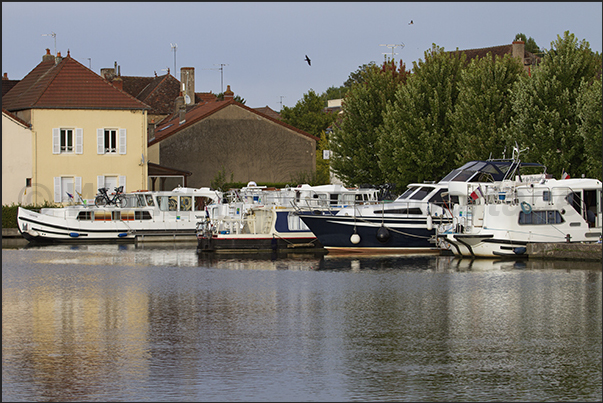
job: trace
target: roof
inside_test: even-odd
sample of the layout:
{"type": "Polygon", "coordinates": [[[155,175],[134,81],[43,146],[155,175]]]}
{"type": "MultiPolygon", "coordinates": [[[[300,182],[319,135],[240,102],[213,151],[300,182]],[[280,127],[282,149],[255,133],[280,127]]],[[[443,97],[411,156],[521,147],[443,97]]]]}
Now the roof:
{"type": "Polygon", "coordinates": [[[4,98],[4,95],[14,87],[21,80],[11,80],[7,78],[6,77],[6,72],[5,75],[2,80],[2,95],[4,98]]]}
{"type": "Polygon", "coordinates": [[[192,125],[229,106],[236,106],[262,117],[288,129],[296,132],[316,141],[320,140],[319,138],[283,122],[270,116],[257,111],[231,99],[229,100],[212,102],[198,105],[186,112],[185,116],[185,120],[183,124],[179,124],[179,117],[176,113],[164,120],[162,125],[156,128],[155,133],[155,138],[149,142],[149,146],[153,145],[192,125]]]}
{"type": "MultiPolygon", "coordinates": [[[[467,61],[477,58],[481,58],[486,57],[489,52],[493,58],[497,57],[502,57],[507,54],[513,55],[513,44],[508,45],[503,45],[484,48],[473,49],[453,51],[449,53],[455,53],[459,52],[465,54],[467,58],[467,61]]],[[[536,60],[539,58],[530,52],[524,50],[524,59],[528,58],[532,60],[536,60]]]]}
{"type": "Polygon", "coordinates": [[[161,165],[150,162],[148,162],[148,176],[154,177],[161,176],[191,176],[192,174],[191,172],[163,166],[161,165]]]}
{"type": "Polygon", "coordinates": [[[264,106],[266,107],[252,108],[255,110],[261,113],[269,116],[276,119],[280,120],[281,118],[279,113],[273,110],[268,106],[264,106]]]}
{"type": "Polygon", "coordinates": [[[141,77],[121,76],[124,91],[135,97],[151,107],[149,114],[169,114],[173,112],[175,100],[178,97],[180,89],[180,82],[170,74],[154,77],[141,77]]]}
{"type": "Polygon", "coordinates": [[[6,115],[11,119],[15,121],[16,123],[21,125],[28,129],[31,129],[31,124],[30,124],[23,120],[19,118],[4,108],[2,108],[2,113],[6,115]]]}
{"type": "Polygon", "coordinates": [[[149,106],[109,83],[100,76],[70,57],[69,55],[55,64],[54,58],[46,58],[7,93],[2,99],[3,107],[10,111],[29,109],[149,109],[149,106]]]}

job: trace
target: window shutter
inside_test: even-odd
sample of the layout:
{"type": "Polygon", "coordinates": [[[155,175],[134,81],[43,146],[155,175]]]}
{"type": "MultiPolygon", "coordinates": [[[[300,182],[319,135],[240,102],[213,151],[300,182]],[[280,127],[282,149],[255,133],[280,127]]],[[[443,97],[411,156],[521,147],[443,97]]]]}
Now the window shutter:
{"type": "MultiPolygon", "coordinates": [[[[82,178],[83,177],[75,177],[75,190],[76,192],[81,194],[82,178]]],[[[74,194],[74,199],[78,199],[77,195],[74,194]]]]}
{"type": "Polygon", "coordinates": [[[126,154],[126,129],[119,129],[119,154],[126,154]]]}
{"type": "Polygon", "coordinates": [[[126,176],[119,175],[119,186],[123,186],[123,191],[125,194],[126,190],[126,176]]]}
{"type": "Polygon", "coordinates": [[[105,187],[105,180],[103,175],[99,175],[98,177],[97,175],[97,189],[105,187]]]}
{"type": "Polygon", "coordinates": [[[101,129],[97,129],[97,154],[104,154],[104,129],[100,128],[101,129]]]}
{"type": "Polygon", "coordinates": [[[60,154],[60,129],[58,128],[53,128],[52,131],[52,153],[55,154],[60,154]]]}
{"type": "Polygon", "coordinates": [[[79,128],[75,128],[75,154],[83,154],[83,129],[79,128]]]}
{"type": "Polygon", "coordinates": [[[61,177],[54,177],[54,202],[56,203],[60,203],[62,199],[61,194],[61,177]]]}

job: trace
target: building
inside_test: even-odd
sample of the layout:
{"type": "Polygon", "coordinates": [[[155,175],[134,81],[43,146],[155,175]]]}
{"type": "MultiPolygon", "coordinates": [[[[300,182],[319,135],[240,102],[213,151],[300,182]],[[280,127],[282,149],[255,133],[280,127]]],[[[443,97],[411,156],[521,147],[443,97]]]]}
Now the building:
{"type": "Polygon", "coordinates": [[[485,48],[463,50],[459,50],[452,52],[454,53],[458,52],[465,53],[468,61],[475,58],[481,58],[486,57],[489,52],[494,57],[502,57],[507,54],[509,54],[518,59],[524,67],[524,68],[529,74],[532,68],[540,62],[540,58],[532,53],[525,50],[525,42],[521,41],[515,41],[509,45],[504,45],[485,48]]]}
{"type": "Polygon", "coordinates": [[[7,205],[18,204],[27,205],[32,203],[32,174],[33,170],[32,165],[32,134],[31,125],[11,113],[3,107],[2,112],[2,204],[7,205]]]}
{"type": "MultiPolygon", "coordinates": [[[[31,185],[32,202],[37,205],[46,202],[67,203],[71,201],[70,194],[77,200],[79,193],[85,199],[94,199],[99,187],[108,187],[111,192],[115,186],[123,185],[126,192],[146,188],[147,178],[147,111],[150,107],[108,82],[72,58],[68,52],[66,57],[61,57],[60,52],[55,56],[47,49],[40,63],[2,97],[3,108],[31,127],[32,141],[31,146],[12,144],[8,157],[11,164],[18,164],[17,147],[29,148],[32,162],[31,185]]],[[[7,179],[3,169],[3,182],[7,179]]]]}
{"type": "Polygon", "coordinates": [[[194,187],[211,186],[212,182],[222,174],[226,182],[286,183],[302,177],[308,178],[314,175],[316,170],[315,152],[318,138],[270,116],[266,115],[235,101],[233,93],[228,85],[224,100],[197,105],[190,109],[186,108],[181,99],[175,103],[178,111],[156,128],[154,136],[149,143],[149,161],[155,163],[192,173],[188,185],[194,187]]]}

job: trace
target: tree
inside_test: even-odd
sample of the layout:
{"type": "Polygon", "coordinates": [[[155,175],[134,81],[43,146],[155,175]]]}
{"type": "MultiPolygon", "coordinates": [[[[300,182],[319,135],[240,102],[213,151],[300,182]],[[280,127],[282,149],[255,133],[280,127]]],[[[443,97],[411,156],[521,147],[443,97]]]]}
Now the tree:
{"type": "Polygon", "coordinates": [[[330,184],[330,172],[329,159],[325,159],[323,156],[323,150],[329,150],[329,144],[326,133],[324,130],[321,134],[320,139],[317,146],[316,159],[316,184],[330,184]]]}
{"type": "Polygon", "coordinates": [[[337,115],[328,114],[325,110],[325,104],[326,100],[312,89],[308,93],[304,94],[302,99],[297,102],[295,106],[291,108],[284,106],[280,113],[282,121],[297,128],[315,136],[320,137],[322,132],[326,130],[332,123],[337,115]]]}
{"type": "Polygon", "coordinates": [[[512,104],[513,114],[511,118],[510,131],[521,145],[531,147],[528,156],[533,162],[539,162],[547,166],[547,171],[559,177],[564,170],[574,176],[585,174],[587,170],[584,153],[584,137],[578,133],[578,114],[577,103],[580,89],[584,82],[592,82],[601,72],[601,54],[591,52],[588,42],[583,40],[579,42],[574,35],[566,31],[563,37],[557,36],[557,40],[551,43],[551,50],[546,52],[539,66],[533,69],[531,77],[524,77],[514,84],[512,104]]]}
{"type": "Polygon", "coordinates": [[[400,87],[395,96],[394,102],[387,105],[380,134],[379,150],[379,165],[388,182],[396,183],[396,189],[404,189],[408,183],[429,180],[438,180],[455,167],[455,152],[456,146],[451,130],[450,117],[455,106],[459,92],[458,82],[461,71],[465,65],[466,55],[462,52],[447,52],[433,44],[432,49],[425,52],[425,61],[414,62],[413,74],[409,78],[406,85],[400,87]]]}
{"type": "Polygon", "coordinates": [[[383,122],[383,113],[387,104],[392,101],[396,92],[406,81],[409,74],[401,60],[398,68],[392,61],[383,64],[381,68],[370,64],[363,73],[363,80],[352,85],[345,98],[342,106],[343,112],[341,122],[335,125],[330,140],[330,145],[333,152],[331,159],[331,170],[347,185],[374,184],[385,184],[385,178],[378,164],[378,143],[379,129],[383,122]]]}
{"type": "MultiPolygon", "coordinates": [[[[234,97],[234,101],[244,104],[246,103],[246,100],[240,96],[239,95],[235,95],[234,97]]],[[[218,101],[223,101],[224,99],[224,93],[215,94],[218,101]]]]}
{"type": "Polygon", "coordinates": [[[523,41],[525,44],[525,51],[535,54],[541,54],[541,51],[539,47],[536,43],[534,39],[531,37],[528,39],[526,39],[526,35],[522,34],[524,33],[518,33],[515,38],[514,41],[523,41]]]}
{"type": "Polygon", "coordinates": [[[337,87],[331,86],[324,92],[322,96],[324,97],[325,101],[335,99],[343,99],[349,88],[344,86],[337,87]]]}
{"type": "Polygon", "coordinates": [[[603,90],[601,78],[591,83],[584,81],[582,82],[577,102],[577,111],[578,123],[577,132],[584,139],[585,172],[585,176],[593,178],[597,178],[601,180],[603,176],[602,158],[603,148],[602,134],[603,130],[602,123],[603,108],[602,97],[603,90]]]}
{"type": "Polygon", "coordinates": [[[367,64],[364,64],[358,68],[355,72],[350,73],[348,79],[344,83],[344,87],[350,88],[357,83],[361,83],[365,82],[367,78],[371,73],[376,65],[376,64],[373,60],[367,64]]]}
{"type": "Polygon", "coordinates": [[[458,145],[455,164],[459,166],[471,160],[492,158],[500,158],[506,145],[511,147],[515,144],[509,140],[505,128],[510,122],[511,114],[511,90],[513,85],[525,73],[522,64],[510,55],[494,58],[489,53],[486,57],[472,60],[467,68],[460,72],[460,79],[458,83],[459,94],[453,113],[450,117],[451,127],[454,143],[458,145]]]}

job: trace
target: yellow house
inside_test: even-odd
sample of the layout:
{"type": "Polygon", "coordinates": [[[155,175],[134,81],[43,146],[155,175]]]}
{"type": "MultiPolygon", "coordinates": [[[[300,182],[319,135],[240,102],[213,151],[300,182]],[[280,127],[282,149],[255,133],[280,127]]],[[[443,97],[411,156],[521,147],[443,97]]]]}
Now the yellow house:
{"type": "MultiPolygon", "coordinates": [[[[3,107],[32,127],[32,184],[31,195],[33,204],[41,204],[45,201],[60,203],[79,202],[80,198],[93,200],[99,187],[108,187],[111,194],[116,186],[124,186],[124,192],[147,188],[147,105],[117,88],[72,58],[68,55],[63,58],[58,54],[55,58],[48,49],[40,64],[36,67],[3,97],[3,107]]],[[[3,181],[7,178],[3,169],[3,181]]]]}
{"type": "Polygon", "coordinates": [[[31,204],[32,196],[31,186],[32,178],[32,132],[29,124],[18,118],[3,108],[2,111],[2,205],[10,205],[14,203],[25,205],[31,204]]]}

